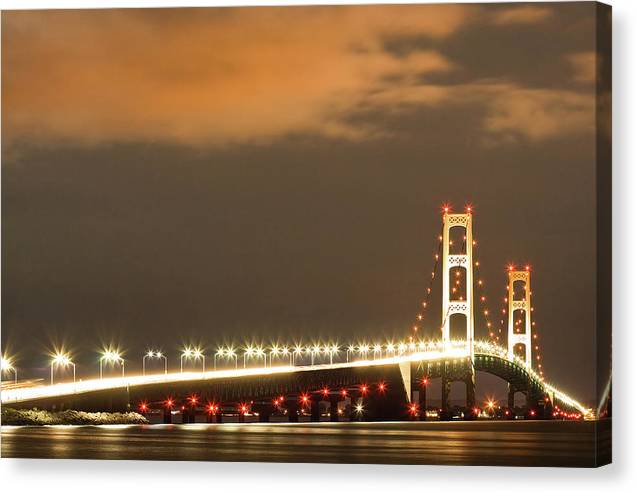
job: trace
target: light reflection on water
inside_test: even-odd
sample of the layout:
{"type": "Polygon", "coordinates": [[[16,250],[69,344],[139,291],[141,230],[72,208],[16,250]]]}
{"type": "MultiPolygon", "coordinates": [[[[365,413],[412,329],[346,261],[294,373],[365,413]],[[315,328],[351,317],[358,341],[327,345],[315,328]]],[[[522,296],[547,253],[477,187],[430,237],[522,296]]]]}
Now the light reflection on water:
{"type": "Polygon", "coordinates": [[[387,423],[323,423],[187,424],[18,427],[2,427],[2,457],[177,460],[370,463],[435,464],[553,465],[589,466],[593,464],[594,444],[594,422],[479,422],[431,423],[409,422],[387,423]]]}

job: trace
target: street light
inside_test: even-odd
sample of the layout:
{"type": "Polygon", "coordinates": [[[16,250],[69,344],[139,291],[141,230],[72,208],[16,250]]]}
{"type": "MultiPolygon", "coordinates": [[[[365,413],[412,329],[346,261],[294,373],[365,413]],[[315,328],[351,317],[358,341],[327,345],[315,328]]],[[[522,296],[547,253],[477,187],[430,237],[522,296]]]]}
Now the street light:
{"type": "Polygon", "coordinates": [[[303,347],[299,345],[296,345],[292,353],[292,366],[296,366],[296,359],[297,357],[301,357],[303,353],[303,347]]]}
{"type": "Polygon", "coordinates": [[[72,362],[67,354],[60,353],[56,353],[53,357],[51,361],[50,368],[50,382],[53,386],[54,374],[54,367],[57,366],[67,367],[70,364],[73,368],[73,380],[75,384],[76,378],[76,365],[72,362]]]}
{"type": "Polygon", "coordinates": [[[339,350],[339,346],[336,344],[335,344],[331,346],[329,350],[330,358],[330,364],[333,364],[333,357],[338,354],[339,350]]]}
{"type": "Polygon", "coordinates": [[[359,352],[364,359],[367,359],[367,354],[368,354],[370,349],[368,345],[366,344],[364,344],[359,346],[359,352]]]}
{"type": "Polygon", "coordinates": [[[193,348],[187,347],[182,350],[182,354],[180,356],[180,372],[183,373],[183,364],[185,358],[187,360],[192,359],[196,360],[202,359],[202,372],[205,372],[205,356],[202,351],[198,348],[193,348]]]}
{"type": "Polygon", "coordinates": [[[0,371],[1,373],[13,371],[14,375],[14,384],[17,384],[17,371],[15,367],[14,367],[11,359],[3,357],[0,357],[0,371]]]}
{"type": "Polygon", "coordinates": [[[382,345],[380,344],[375,344],[373,348],[373,358],[377,360],[377,356],[382,357],[382,345]]]}
{"type": "Polygon", "coordinates": [[[143,375],[145,375],[145,371],[146,359],[148,358],[155,359],[153,358],[163,359],[164,361],[164,373],[167,374],[167,357],[164,355],[159,351],[154,351],[150,350],[144,355],[143,360],[143,375]]]}
{"type": "Polygon", "coordinates": [[[255,354],[255,348],[252,346],[248,346],[244,349],[243,358],[243,367],[246,368],[247,364],[247,358],[252,358],[255,354]]]}
{"type": "Polygon", "coordinates": [[[268,367],[267,366],[267,355],[265,351],[262,347],[257,347],[255,352],[257,359],[258,359],[262,357],[264,360],[264,368],[268,367]]]}
{"type": "Polygon", "coordinates": [[[272,363],[273,357],[274,356],[278,355],[280,351],[279,347],[277,345],[273,345],[270,350],[269,355],[269,363],[270,367],[272,367],[272,363]]]}
{"type": "Polygon", "coordinates": [[[386,344],[386,355],[393,354],[395,350],[395,346],[394,343],[390,342],[386,344]]]}
{"type": "Polygon", "coordinates": [[[347,350],[346,357],[346,361],[349,362],[350,360],[350,354],[354,355],[356,348],[354,345],[349,345],[347,350]]]}
{"type": "Polygon", "coordinates": [[[121,364],[122,370],[122,377],[126,376],[125,375],[125,364],[124,360],[121,356],[117,351],[108,350],[102,353],[99,361],[100,363],[100,379],[104,378],[103,377],[103,363],[105,362],[110,364],[114,364],[118,363],[121,364]]]}
{"type": "Polygon", "coordinates": [[[320,354],[321,349],[319,345],[315,345],[314,347],[307,349],[310,351],[311,355],[311,366],[314,366],[314,360],[316,355],[320,354]]]}
{"type": "Polygon", "coordinates": [[[293,356],[291,351],[290,350],[287,346],[284,346],[281,351],[281,353],[284,357],[288,357],[290,366],[292,366],[293,365],[292,360],[293,356]]]}
{"type": "Polygon", "coordinates": [[[234,359],[235,361],[235,369],[239,368],[238,367],[238,357],[236,352],[233,347],[230,347],[226,349],[226,357],[229,359],[234,359]]]}
{"type": "Polygon", "coordinates": [[[189,348],[184,348],[181,355],[180,356],[180,373],[183,373],[183,362],[184,358],[188,358],[187,359],[191,358],[193,354],[193,350],[192,349],[188,347],[189,348]]]}
{"type": "Polygon", "coordinates": [[[213,360],[213,369],[216,370],[217,366],[217,359],[224,356],[225,354],[225,348],[221,347],[220,347],[214,355],[213,360]]]}

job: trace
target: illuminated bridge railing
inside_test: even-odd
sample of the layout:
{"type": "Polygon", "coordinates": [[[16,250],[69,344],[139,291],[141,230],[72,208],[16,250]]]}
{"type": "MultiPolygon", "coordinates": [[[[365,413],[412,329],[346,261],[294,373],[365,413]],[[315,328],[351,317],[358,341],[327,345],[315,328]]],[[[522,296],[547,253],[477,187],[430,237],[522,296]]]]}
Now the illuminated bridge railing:
{"type": "MultiPolygon", "coordinates": [[[[162,384],[169,384],[181,382],[262,376],[324,370],[392,365],[409,362],[421,362],[443,360],[454,360],[470,358],[471,354],[470,348],[466,341],[450,341],[446,346],[440,341],[401,344],[391,350],[358,352],[358,359],[342,351],[338,352],[339,361],[328,363],[302,364],[282,364],[280,360],[261,366],[231,369],[220,369],[208,371],[194,371],[105,378],[31,387],[3,389],[0,393],[2,405],[26,401],[145,385],[162,384]]],[[[488,342],[476,341],[474,345],[474,354],[492,356],[508,361],[525,370],[533,381],[562,402],[577,409],[584,415],[590,415],[590,410],[557,388],[547,383],[532,369],[527,367],[522,359],[515,357],[509,358],[506,349],[488,342]]]]}

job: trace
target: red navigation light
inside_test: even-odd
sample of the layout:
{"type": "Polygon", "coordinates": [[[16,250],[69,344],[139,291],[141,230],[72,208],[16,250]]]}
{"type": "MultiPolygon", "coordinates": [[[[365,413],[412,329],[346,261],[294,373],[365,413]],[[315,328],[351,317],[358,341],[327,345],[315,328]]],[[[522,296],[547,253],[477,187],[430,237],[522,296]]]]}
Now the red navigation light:
{"type": "Polygon", "coordinates": [[[536,414],[534,410],[531,410],[530,413],[531,416],[535,416],[535,414],[536,414]]]}
{"type": "Polygon", "coordinates": [[[362,385],[360,388],[361,393],[365,394],[366,392],[367,394],[368,389],[367,385],[362,385]]]}
{"type": "Polygon", "coordinates": [[[240,407],[240,411],[243,415],[244,414],[246,413],[248,409],[246,405],[244,404],[243,403],[240,407]]]}
{"type": "Polygon", "coordinates": [[[415,404],[411,404],[413,405],[410,405],[410,412],[415,415],[417,412],[417,406],[415,404]]]}
{"type": "Polygon", "coordinates": [[[508,409],[507,411],[506,409],[505,414],[506,415],[508,416],[510,414],[508,409]]]}
{"type": "Polygon", "coordinates": [[[342,396],[347,396],[347,391],[346,389],[342,389],[341,392],[342,396]]]}
{"type": "Polygon", "coordinates": [[[422,385],[426,385],[425,386],[428,384],[428,380],[426,377],[422,379],[422,385]]]}
{"type": "Polygon", "coordinates": [[[479,408],[475,407],[473,409],[473,413],[477,415],[478,413],[479,415],[479,410],[480,412],[479,408]]]}
{"type": "Polygon", "coordinates": [[[384,392],[386,388],[386,384],[384,382],[380,382],[378,385],[378,389],[380,392],[384,392]]]}
{"type": "Polygon", "coordinates": [[[508,271],[512,272],[515,268],[515,266],[511,264],[509,264],[508,267],[508,271]]]}
{"type": "Polygon", "coordinates": [[[301,400],[304,404],[308,402],[309,398],[308,395],[304,394],[301,396],[301,400]]]}
{"type": "Polygon", "coordinates": [[[327,388],[323,388],[325,389],[321,389],[323,390],[321,391],[324,396],[327,396],[329,393],[329,389],[327,388]]]}
{"type": "Polygon", "coordinates": [[[208,412],[213,413],[215,410],[215,406],[213,404],[209,404],[208,407],[208,412]]]}
{"type": "Polygon", "coordinates": [[[192,405],[195,405],[198,401],[197,397],[193,395],[194,396],[189,397],[189,400],[192,405]]]}
{"type": "Polygon", "coordinates": [[[445,214],[450,212],[451,210],[451,206],[448,204],[443,204],[442,209],[442,210],[445,214]]]}
{"type": "Polygon", "coordinates": [[[142,411],[146,411],[148,408],[147,404],[143,402],[143,403],[140,404],[140,408],[142,411]]]}
{"type": "Polygon", "coordinates": [[[473,208],[472,207],[470,204],[466,206],[466,212],[468,213],[472,213],[473,208]]]}
{"type": "Polygon", "coordinates": [[[167,407],[171,408],[173,406],[173,402],[172,399],[168,399],[165,404],[166,404],[167,407]]]}
{"type": "Polygon", "coordinates": [[[530,271],[530,266],[528,265],[526,265],[525,268],[526,271],[530,271]]]}

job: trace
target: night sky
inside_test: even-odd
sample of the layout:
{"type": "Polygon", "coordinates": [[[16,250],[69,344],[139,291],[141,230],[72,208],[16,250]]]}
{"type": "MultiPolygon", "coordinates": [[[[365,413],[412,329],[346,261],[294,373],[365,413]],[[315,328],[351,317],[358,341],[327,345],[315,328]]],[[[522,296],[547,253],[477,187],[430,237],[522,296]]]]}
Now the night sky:
{"type": "MultiPolygon", "coordinates": [[[[210,352],[222,343],[265,342],[383,340],[408,336],[428,283],[441,222],[440,206],[447,201],[458,211],[470,202],[475,208],[476,251],[495,327],[499,326],[508,263],[531,264],[534,313],[546,377],[582,400],[594,400],[595,308],[595,12],[593,3],[553,4],[129,10],[2,12],[2,345],[25,377],[46,378],[49,351],[60,344],[72,351],[82,378],[97,374],[97,349],[111,342],[125,349],[131,371],[141,366],[141,353],[150,347],[162,347],[175,366],[180,345],[198,342],[210,352]]],[[[439,293],[425,315],[426,337],[438,334],[441,316],[439,293]]],[[[482,316],[476,315],[477,336],[488,336],[482,316]]]]}

